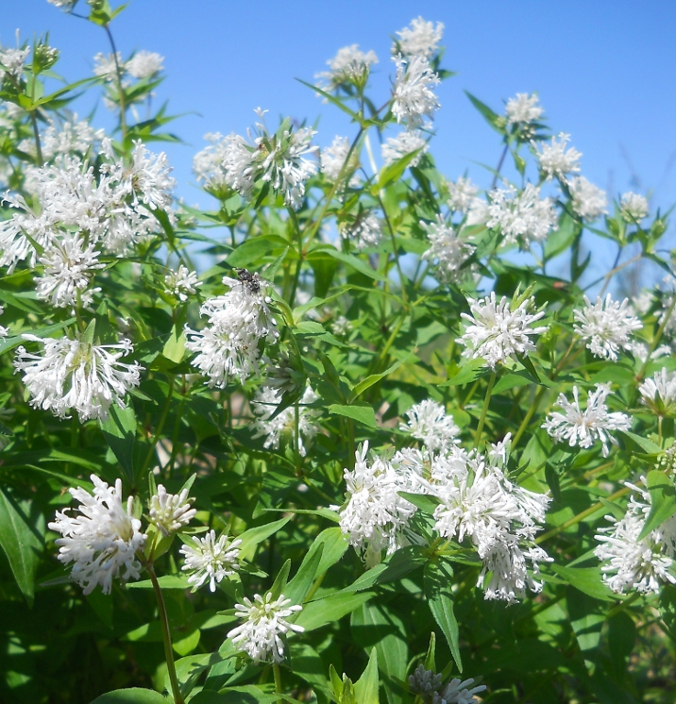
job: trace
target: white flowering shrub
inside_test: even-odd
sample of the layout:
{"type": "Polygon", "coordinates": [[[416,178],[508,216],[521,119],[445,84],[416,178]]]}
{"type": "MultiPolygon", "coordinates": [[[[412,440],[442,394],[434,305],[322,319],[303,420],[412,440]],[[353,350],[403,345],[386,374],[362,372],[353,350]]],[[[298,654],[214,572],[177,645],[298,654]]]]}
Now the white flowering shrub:
{"type": "Polygon", "coordinates": [[[213,201],[210,211],[182,205],[162,143],[169,116],[149,99],[163,77],[163,57],[142,49],[128,57],[114,51],[111,24],[118,11],[105,0],[49,2],[105,28],[92,75],[63,88],[52,76],[60,54],[43,39],[0,49],[0,522],[0,700],[25,704],[305,702],[348,704],[673,702],[676,695],[676,504],[674,424],[676,413],[676,257],[665,248],[666,218],[639,193],[606,194],[584,177],[582,157],[564,133],[550,129],[537,94],[517,94],[498,112],[469,96],[498,137],[495,171],[443,176],[434,165],[434,131],[449,129],[435,90],[451,73],[442,66],[443,25],[419,17],[393,35],[389,97],[380,107],[369,97],[376,54],[345,46],[323,67],[308,67],[308,88],[346,116],[344,135],[320,135],[287,119],[276,125],[259,109],[247,135],[209,133],[194,161],[194,175],[213,201]],[[117,124],[107,133],[70,111],[82,90],[97,92],[117,124]],[[624,273],[640,260],[661,266],[665,280],[641,292],[629,289],[624,273]],[[592,234],[606,238],[616,250],[615,263],[596,279],[598,246],[587,249],[592,234]]]}

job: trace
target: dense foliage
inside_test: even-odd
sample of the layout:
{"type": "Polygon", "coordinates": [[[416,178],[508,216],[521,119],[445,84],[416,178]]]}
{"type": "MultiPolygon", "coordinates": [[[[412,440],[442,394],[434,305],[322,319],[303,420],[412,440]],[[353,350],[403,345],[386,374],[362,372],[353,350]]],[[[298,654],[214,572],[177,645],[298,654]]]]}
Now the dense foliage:
{"type": "Polygon", "coordinates": [[[165,130],[172,117],[150,100],[162,77],[162,57],[142,50],[127,58],[115,53],[111,24],[118,13],[105,0],[49,0],[79,20],[98,24],[114,53],[97,55],[94,76],[65,85],[56,72],[59,54],[45,39],[0,49],[0,176],[5,192],[0,223],[0,547],[0,700],[20,703],[195,702],[446,703],[672,702],[676,689],[676,501],[673,438],[676,397],[674,253],[662,249],[667,219],[634,192],[613,201],[580,174],[580,155],[562,134],[551,135],[536,95],[519,94],[499,112],[468,96],[496,136],[496,166],[482,192],[465,176],[451,182],[438,172],[431,152],[437,83],[453,75],[442,67],[442,27],[419,18],[394,36],[390,100],[378,108],[368,96],[373,53],[345,46],[307,88],[345,115],[352,133],[319,152],[314,130],[286,119],[274,130],[261,110],[248,136],[213,134],[194,160],[195,175],[216,204],[207,212],[176,201],[167,158],[153,143],[178,139],[165,130]],[[84,91],[99,91],[118,122],[109,135],[73,115],[73,101],[84,91]],[[648,260],[665,271],[660,284],[623,300],[623,273],[648,260]],[[590,235],[617,249],[613,269],[592,281],[590,235]]]}

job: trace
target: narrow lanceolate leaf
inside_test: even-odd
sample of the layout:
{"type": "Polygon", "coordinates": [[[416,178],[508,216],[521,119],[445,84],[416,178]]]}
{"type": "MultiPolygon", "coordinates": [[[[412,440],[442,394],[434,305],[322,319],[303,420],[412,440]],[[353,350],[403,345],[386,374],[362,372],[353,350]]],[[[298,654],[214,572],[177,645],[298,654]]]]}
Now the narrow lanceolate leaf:
{"type": "Polygon", "coordinates": [[[452,573],[447,565],[443,570],[435,563],[431,562],[425,567],[424,580],[424,590],[432,615],[446,638],[451,653],[459,671],[463,671],[462,663],[459,648],[459,628],[454,612],[454,604],[450,589],[452,573]]]}
{"type": "Polygon", "coordinates": [[[17,503],[11,496],[0,488],[0,544],[7,557],[12,572],[19,588],[29,602],[33,603],[35,574],[42,547],[42,542],[36,529],[31,525],[30,516],[30,502],[17,503]]]}
{"type": "Polygon", "coordinates": [[[122,467],[128,479],[133,482],[134,476],[133,453],[137,424],[136,416],[133,407],[129,404],[124,410],[112,404],[109,410],[109,417],[100,423],[102,432],[115,456],[122,467]]]}
{"type": "Polygon", "coordinates": [[[639,541],[643,539],[676,513],[676,490],[674,487],[673,481],[662,472],[655,470],[648,472],[647,481],[648,489],[650,493],[652,506],[650,512],[639,537],[639,541]]]}
{"type": "Polygon", "coordinates": [[[120,689],[106,693],[96,698],[91,704],[167,704],[167,700],[159,693],[153,690],[141,688],[129,688],[125,689],[120,689]]]}
{"type": "Polygon", "coordinates": [[[357,701],[361,704],[379,704],[378,690],[379,686],[378,669],[378,657],[376,648],[372,648],[368,663],[360,679],[355,683],[354,688],[357,701]]]}
{"type": "Polygon", "coordinates": [[[313,583],[322,555],[324,547],[322,543],[315,541],[309,550],[295,576],[288,583],[284,589],[284,595],[291,600],[292,604],[302,604],[313,583]]]}

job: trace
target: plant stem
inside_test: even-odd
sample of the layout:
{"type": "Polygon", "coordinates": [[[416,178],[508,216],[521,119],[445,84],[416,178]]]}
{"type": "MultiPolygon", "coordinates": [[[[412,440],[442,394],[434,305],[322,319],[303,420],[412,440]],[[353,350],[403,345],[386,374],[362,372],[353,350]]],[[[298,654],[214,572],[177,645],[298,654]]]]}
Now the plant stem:
{"type": "MultiPolygon", "coordinates": [[[[274,661],[273,666],[273,670],[275,685],[275,689],[276,693],[281,694],[283,692],[282,688],[281,671],[278,663],[274,661]]],[[[278,700],[279,704],[282,704],[283,700],[278,700]]]]}
{"type": "Polygon", "coordinates": [[[153,453],[156,447],[161,435],[167,418],[170,405],[173,394],[174,386],[174,377],[172,374],[170,378],[168,394],[163,411],[152,441],[140,470],[139,475],[141,477],[148,467],[151,461],[153,453]]]}
{"type": "Polygon", "coordinates": [[[37,161],[39,166],[43,164],[43,158],[40,139],[39,132],[35,110],[32,110],[30,113],[31,120],[33,128],[36,146],[37,161]]]}
{"type": "Polygon", "coordinates": [[[154,589],[157,601],[164,645],[165,656],[170,682],[175,704],[184,704],[184,699],[181,693],[177,677],[175,665],[168,617],[162,591],[154,571],[152,563],[147,566],[147,570],[154,589]]]}
{"type": "Polygon", "coordinates": [[[112,33],[110,30],[109,25],[105,24],[103,27],[108,37],[112,50],[116,71],[116,80],[118,91],[120,107],[120,124],[122,135],[122,141],[124,142],[127,133],[126,116],[126,109],[125,98],[122,83],[122,73],[119,65],[116,47],[112,33]]]}
{"type": "Polygon", "coordinates": [[[507,154],[509,147],[506,143],[499,160],[493,180],[491,186],[492,191],[496,186],[499,175],[501,169],[507,154]]]}
{"type": "MultiPolygon", "coordinates": [[[[536,544],[540,544],[551,537],[557,535],[568,528],[580,522],[597,511],[604,507],[604,503],[598,502],[557,527],[541,535],[535,540],[536,544]]],[[[608,502],[613,500],[629,493],[630,489],[626,487],[607,497],[608,502]]]]}
{"type": "Polygon", "coordinates": [[[497,376],[497,372],[493,372],[490,377],[478,426],[475,437],[474,444],[474,448],[477,448],[479,445],[491,397],[492,392],[497,376]]]}

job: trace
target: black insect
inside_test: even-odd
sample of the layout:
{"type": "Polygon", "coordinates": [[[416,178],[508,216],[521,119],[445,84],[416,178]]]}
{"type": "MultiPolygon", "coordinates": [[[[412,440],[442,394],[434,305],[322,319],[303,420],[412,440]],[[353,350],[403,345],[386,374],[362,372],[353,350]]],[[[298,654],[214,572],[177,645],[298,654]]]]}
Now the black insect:
{"type": "Polygon", "coordinates": [[[239,281],[243,283],[248,288],[251,293],[260,293],[260,279],[258,273],[252,273],[244,268],[236,268],[239,281]]]}

